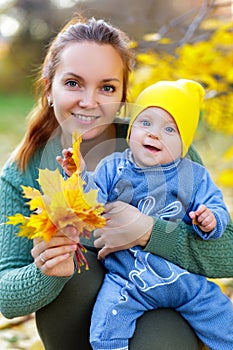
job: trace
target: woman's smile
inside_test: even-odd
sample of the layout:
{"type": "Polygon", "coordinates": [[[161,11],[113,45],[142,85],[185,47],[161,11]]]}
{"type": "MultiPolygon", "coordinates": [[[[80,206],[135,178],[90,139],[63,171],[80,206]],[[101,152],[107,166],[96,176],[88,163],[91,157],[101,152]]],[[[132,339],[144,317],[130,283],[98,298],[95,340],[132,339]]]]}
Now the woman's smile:
{"type": "Polygon", "coordinates": [[[77,119],[78,119],[78,121],[84,124],[90,124],[94,121],[100,118],[102,116],[98,115],[94,116],[95,115],[91,116],[78,113],[71,113],[71,115],[77,119]]]}

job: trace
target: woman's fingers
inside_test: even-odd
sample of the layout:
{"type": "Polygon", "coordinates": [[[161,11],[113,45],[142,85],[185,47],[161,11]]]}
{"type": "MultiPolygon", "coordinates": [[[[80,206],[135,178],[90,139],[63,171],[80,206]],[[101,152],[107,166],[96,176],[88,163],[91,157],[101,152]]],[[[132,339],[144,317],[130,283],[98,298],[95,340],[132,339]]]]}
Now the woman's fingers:
{"type": "Polygon", "coordinates": [[[69,276],[73,273],[74,269],[74,265],[73,256],[77,248],[77,244],[62,234],[58,233],[58,234],[49,241],[51,242],[46,242],[39,239],[34,239],[34,246],[31,252],[34,259],[35,264],[44,274],[58,276],[69,276]]]}
{"type": "Polygon", "coordinates": [[[64,235],[66,236],[73,241],[73,242],[78,243],[80,239],[80,232],[72,225],[67,225],[63,230],[64,235]]]}
{"type": "Polygon", "coordinates": [[[71,245],[67,245],[59,247],[50,248],[46,248],[46,249],[42,251],[38,251],[38,252],[36,255],[35,260],[36,260],[43,264],[48,261],[52,259],[54,259],[60,256],[66,255],[75,252],[76,248],[77,250],[77,245],[75,244],[71,245]]]}
{"type": "Polygon", "coordinates": [[[74,265],[73,258],[74,252],[69,252],[71,253],[65,253],[61,255],[58,255],[50,259],[46,260],[45,259],[43,263],[40,257],[40,255],[35,261],[36,266],[44,273],[44,274],[54,276],[69,276],[73,274],[74,270],[74,265]]]}
{"type": "Polygon", "coordinates": [[[76,243],[64,235],[65,234],[59,235],[59,234],[55,236],[48,242],[45,241],[37,238],[33,240],[34,247],[33,248],[31,252],[33,257],[35,258],[38,257],[41,252],[43,252],[48,249],[55,248],[70,246],[75,245],[76,247],[76,243]]]}

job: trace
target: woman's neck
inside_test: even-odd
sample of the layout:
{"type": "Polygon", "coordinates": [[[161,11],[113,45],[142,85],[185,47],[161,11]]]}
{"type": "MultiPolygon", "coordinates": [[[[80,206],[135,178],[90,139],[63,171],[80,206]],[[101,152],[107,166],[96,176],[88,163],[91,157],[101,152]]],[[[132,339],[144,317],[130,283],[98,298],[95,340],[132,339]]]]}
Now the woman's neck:
{"type": "Polygon", "coordinates": [[[116,148],[116,129],[114,124],[110,124],[101,134],[93,139],[89,140],[83,140],[81,144],[81,152],[84,158],[87,168],[89,171],[93,171],[101,160],[108,155],[114,152],[116,148]]]}

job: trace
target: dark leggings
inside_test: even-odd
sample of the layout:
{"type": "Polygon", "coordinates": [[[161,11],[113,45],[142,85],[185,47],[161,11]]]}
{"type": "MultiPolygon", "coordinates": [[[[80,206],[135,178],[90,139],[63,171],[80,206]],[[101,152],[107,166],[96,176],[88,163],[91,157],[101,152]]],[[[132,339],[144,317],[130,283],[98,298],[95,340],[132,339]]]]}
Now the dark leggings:
{"type": "MultiPolygon", "coordinates": [[[[88,251],[86,255],[89,265],[89,270],[76,273],[72,279],[67,283],[58,297],[50,304],[36,312],[36,321],[39,334],[44,344],[46,350],[73,350],[77,349],[84,350],[90,350],[89,337],[89,330],[91,314],[97,293],[101,285],[105,271],[101,263],[98,261],[94,252],[88,251]]],[[[187,323],[175,310],[167,309],[158,309],[160,310],[149,311],[137,320],[137,327],[134,336],[130,341],[130,350],[195,350],[202,349],[201,345],[193,331],[187,323]]]]}

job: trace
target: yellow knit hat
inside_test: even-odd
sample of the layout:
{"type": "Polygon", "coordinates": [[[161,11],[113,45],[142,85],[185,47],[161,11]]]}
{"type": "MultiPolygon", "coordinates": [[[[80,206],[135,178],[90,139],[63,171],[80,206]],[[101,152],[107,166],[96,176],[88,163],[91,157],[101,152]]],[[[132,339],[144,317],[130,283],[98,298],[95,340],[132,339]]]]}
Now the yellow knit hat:
{"type": "Polygon", "coordinates": [[[184,157],[188,150],[192,142],[198,124],[201,107],[204,99],[205,90],[200,84],[192,80],[182,79],[175,81],[160,81],[148,87],[142,91],[136,100],[132,109],[132,113],[128,131],[127,140],[129,139],[131,127],[134,121],[143,110],[149,107],[159,107],[167,111],[174,119],[177,125],[181,138],[183,147],[182,156],[184,157]]]}

